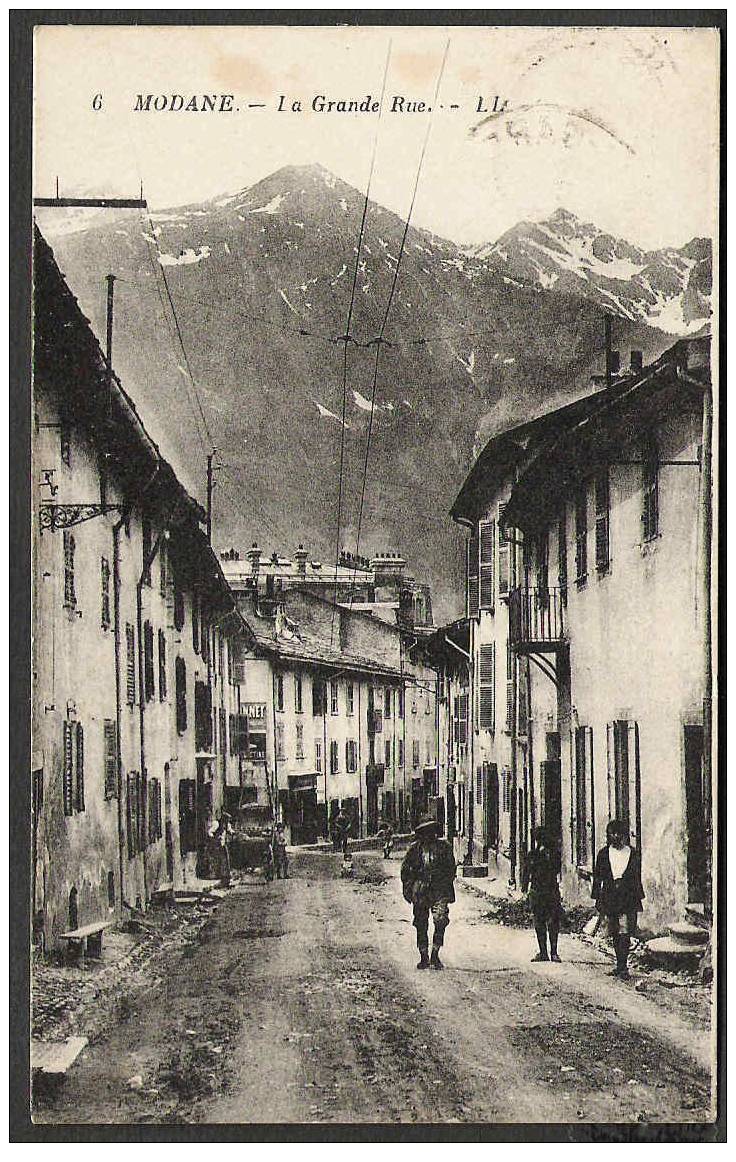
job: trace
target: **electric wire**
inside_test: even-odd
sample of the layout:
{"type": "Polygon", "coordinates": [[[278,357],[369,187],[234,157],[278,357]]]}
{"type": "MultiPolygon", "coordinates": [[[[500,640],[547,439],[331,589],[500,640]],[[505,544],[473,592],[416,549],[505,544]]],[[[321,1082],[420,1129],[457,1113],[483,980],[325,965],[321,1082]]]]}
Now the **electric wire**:
{"type": "MultiPolygon", "coordinates": [[[[430,116],[422,146],[409,208],[405,222],[390,291],[379,334],[375,342],[376,349],[372,383],[371,406],[366,444],[358,519],[355,556],[359,556],[368,467],[374,415],[381,347],[397,284],[399,272],[417,192],[422,168],[433,122],[430,116]]],[[[446,44],[436,84],[432,108],[436,108],[441,82],[445,67],[450,43],[449,39],[446,44]]],[[[350,591],[350,606],[352,609],[354,583],[350,591]]]]}
{"type": "Polygon", "coordinates": [[[392,44],[389,40],[379,103],[379,113],[373,140],[371,159],[355,255],[355,260],[345,334],[342,338],[343,346],[342,403],[337,511],[335,557],[334,604],[331,629],[331,647],[333,642],[337,594],[343,489],[347,399],[348,357],[348,346],[351,339],[351,329],[363,241],[379,139],[381,116],[390,61],[392,44]]]}

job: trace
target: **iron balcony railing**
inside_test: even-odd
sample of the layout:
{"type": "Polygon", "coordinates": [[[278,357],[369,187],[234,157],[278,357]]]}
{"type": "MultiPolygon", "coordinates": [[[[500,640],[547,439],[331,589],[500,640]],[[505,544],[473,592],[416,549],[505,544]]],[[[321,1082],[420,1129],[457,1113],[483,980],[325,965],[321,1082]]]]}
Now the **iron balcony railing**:
{"type": "Polygon", "coordinates": [[[552,649],[564,642],[564,591],[557,587],[549,587],[544,589],[520,587],[513,590],[509,596],[509,613],[510,639],[512,647],[518,651],[525,648],[552,649]]]}

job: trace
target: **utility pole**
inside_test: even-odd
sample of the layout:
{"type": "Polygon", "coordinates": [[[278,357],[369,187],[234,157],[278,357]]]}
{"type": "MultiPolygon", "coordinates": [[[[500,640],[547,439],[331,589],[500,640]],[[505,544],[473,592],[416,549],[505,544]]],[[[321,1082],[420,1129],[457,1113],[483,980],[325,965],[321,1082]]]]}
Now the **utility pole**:
{"type": "Polygon", "coordinates": [[[206,508],[207,530],[207,538],[210,545],[212,540],[212,503],[213,481],[213,454],[207,455],[207,497],[206,508]]]}
{"type": "Polygon", "coordinates": [[[110,273],[106,276],[107,290],[106,336],[106,358],[110,374],[112,371],[112,352],[113,330],[114,294],[114,286],[115,278],[114,274],[110,273]]]}

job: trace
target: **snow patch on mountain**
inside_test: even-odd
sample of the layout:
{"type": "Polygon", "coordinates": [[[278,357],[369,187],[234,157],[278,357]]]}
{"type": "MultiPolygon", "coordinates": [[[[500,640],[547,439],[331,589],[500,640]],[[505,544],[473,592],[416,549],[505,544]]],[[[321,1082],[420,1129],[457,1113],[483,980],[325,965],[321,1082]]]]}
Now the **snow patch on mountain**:
{"type": "Polygon", "coordinates": [[[182,251],[178,257],[167,253],[159,253],[158,258],[161,266],[171,266],[194,265],[209,257],[211,252],[209,246],[203,246],[197,249],[188,248],[182,251]]]}
{"type": "Polygon", "coordinates": [[[281,194],[276,194],[266,205],[247,211],[252,214],[263,213],[273,215],[278,213],[281,205],[285,199],[285,195],[281,194]]]}

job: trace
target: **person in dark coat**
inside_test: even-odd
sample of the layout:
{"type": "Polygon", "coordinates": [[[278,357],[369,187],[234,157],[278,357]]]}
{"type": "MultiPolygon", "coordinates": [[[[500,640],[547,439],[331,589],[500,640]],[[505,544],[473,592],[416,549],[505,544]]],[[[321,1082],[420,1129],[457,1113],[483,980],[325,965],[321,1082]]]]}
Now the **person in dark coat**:
{"type": "Polygon", "coordinates": [[[288,878],[288,857],[284,823],[278,822],[276,827],[272,845],[276,875],[278,879],[284,879],[288,878]]]}
{"type": "Polygon", "coordinates": [[[625,979],[629,977],[628,966],[628,957],[632,935],[636,932],[638,913],[642,911],[644,893],[641,881],[641,869],[639,853],[630,846],[628,826],[620,820],[612,820],[607,826],[607,845],[598,852],[595,865],[592,892],[598,912],[607,920],[609,933],[612,938],[617,962],[612,974],[625,979]]]}
{"type": "Polygon", "coordinates": [[[332,828],[333,844],[333,849],[335,852],[342,850],[343,858],[347,858],[349,845],[349,836],[351,825],[351,821],[347,814],[341,808],[333,820],[332,828]]]}
{"type": "Polygon", "coordinates": [[[560,962],[557,948],[561,915],[561,901],[558,880],[560,868],[560,857],[554,847],[548,843],[545,828],[539,827],[534,831],[532,848],[526,859],[522,874],[522,891],[527,892],[533,915],[539,950],[531,960],[535,962],[547,961],[560,962]],[[549,954],[546,946],[549,936],[549,954]]]}
{"type": "Polygon", "coordinates": [[[402,862],[401,876],[404,899],[413,906],[413,924],[416,929],[417,946],[420,954],[418,969],[442,969],[439,952],[443,945],[445,931],[449,921],[449,905],[455,901],[454,884],[456,864],[450,844],[437,836],[437,822],[432,816],[424,816],[415,829],[415,841],[410,845],[402,862]],[[430,959],[428,929],[430,911],[433,919],[432,953],[430,959]]]}

